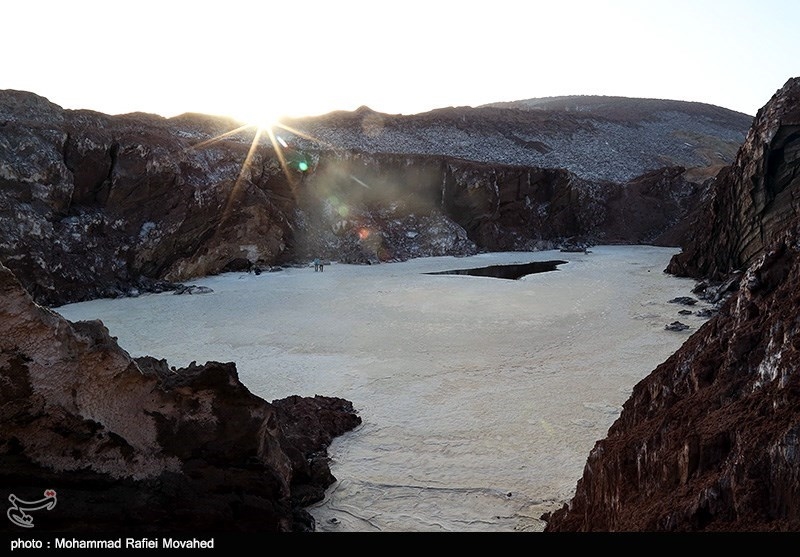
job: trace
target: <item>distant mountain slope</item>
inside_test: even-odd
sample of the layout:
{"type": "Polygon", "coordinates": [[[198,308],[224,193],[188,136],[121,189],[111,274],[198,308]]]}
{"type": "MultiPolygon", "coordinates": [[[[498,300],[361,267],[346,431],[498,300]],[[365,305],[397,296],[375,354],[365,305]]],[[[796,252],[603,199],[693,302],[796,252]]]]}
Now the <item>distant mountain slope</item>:
{"type": "Polygon", "coordinates": [[[524,110],[541,110],[589,114],[599,117],[626,122],[631,122],[653,118],[664,112],[680,112],[715,121],[723,127],[737,128],[742,125],[750,126],[753,116],[705,103],[663,99],[638,98],[615,96],[585,95],[572,95],[536,98],[505,102],[489,103],[480,107],[510,108],[524,110]]]}
{"type": "MultiPolygon", "coordinates": [[[[612,161],[579,150],[574,137],[590,138],[606,120],[582,119],[560,113],[501,109],[444,109],[410,117],[380,115],[366,109],[298,121],[291,126],[297,133],[277,129],[286,147],[262,134],[254,145],[255,129],[228,119],[188,113],[171,119],[140,113],[112,116],[84,110],[66,110],[33,93],[0,90],[0,258],[39,303],[54,305],[97,297],[128,295],[172,288],[170,283],[221,272],[307,262],[317,256],[350,263],[379,262],[427,256],[472,254],[478,251],[530,250],[598,243],[653,243],[677,245],[683,220],[708,186],[689,179],[681,166],[640,173],[644,165],[623,155],[612,161]],[[578,157],[596,161],[600,170],[612,168],[637,177],[625,182],[589,180],[559,166],[578,157]],[[517,145],[517,154],[553,157],[550,168],[475,159],[496,157],[505,162],[514,154],[509,145],[517,145]],[[536,135],[550,143],[524,139],[536,135]],[[302,158],[304,169],[291,162],[302,158]]],[[[626,133],[636,133],[637,126],[612,122],[626,133]]]]}
{"type": "Polygon", "coordinates": [[[352,112],[336,112],[313,118],[294,119],[286,122],[306,137],[287,135],[309,150],[324,145],[338,149],[377,153],[440,155],[480,162],[565,169],[584,179],[623,182],[664,166],[708,169],[699,172],[700,180],[732,162],[752,122],[753,117],[716,106],[699,103],[615,97],[559,97],[499,103],[477,107],[450,107],[413,115],[387,115],[364,107],[352,112]]]}

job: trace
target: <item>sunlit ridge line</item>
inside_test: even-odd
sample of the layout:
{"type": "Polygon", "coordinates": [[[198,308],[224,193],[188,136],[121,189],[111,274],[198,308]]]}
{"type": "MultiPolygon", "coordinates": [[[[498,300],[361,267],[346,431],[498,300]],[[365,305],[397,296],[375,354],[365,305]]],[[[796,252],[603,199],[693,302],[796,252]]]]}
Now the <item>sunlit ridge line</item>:
{"type": "MultiPolygon", "coordinates": [[[[248,128],[255,128],[255,133],[239,174],[227,203],[220,222],[224,222],[228,217],[232,200],[240,187],[244,171],[249,165],[260,142],[261,135],[266,131],[285,176],[289,179],[290,186],[294,187],[294,182],[285,157],[282,150],[277,142],[271,126],[266,127],[255,124],[246,124],[239,127],[189,147],[189,149],[199,149],[217,142],[227,137],[240,132],[248,128]]],[[[285,129],[290,132],[318,143],[323,143],[315,138],[297,130],[278,124],[274,124],[285,129]]]]}
{"type": "Polygon", "coordinates": [[[277,127],[297,136],[317,144],[323,148],[338,152],[340,148],[334,144],[282,123],[277,122],[269,126],[262,126],[255,124],[245,124],[227,132],[190,146],[188,149],[199,149],[217,142],[251,127],[256,128],[256,133],[254,137],[253,143],[257,144],[264,129],[266,129],[272,144],[278,156],[285,173],[289,177],[286,161],[282,155],[278,146],[275,140],[275,136],[272,128],[277,127]]]}
{"type": "MultiPolygon", "coordinates": [[[[189,148],[192,149],[201,148],[214,143],[223,139],[229,136],[233,135],[253,126],[252,124],[247,124],[234,129],[196,144],[190,146],[189,148]]],[[[257,131],[256,136],[260,135],[259,134],[257,129],[257,131]]]]}
{"type": "Polygon", "coordinates": [[[302,131],[287,125],[278,122],[273,125],[273,127],[279,127],[291,133],[317,143],[324,143],[317,138],[302,131]]]}
{"type": "Polygon", "coordinates": [[[273,127],[279,127],[291,133],[308,140],[318,144],[323,147],[324,147],[333,151],[337,151],[337,147],[333,144],[322,140],[316,136],[310,135],[297,129],[290,126],[285,125],[281,123],[276,123],[273,127]]]}
{"type": "MultiPolygon", "coordinates": [[[[221,218],[220,224],[226,221],[230,215],[233,199],[241,188],[241,184],[245,170],[249,167],[256,150],[259,145],[262,134],[266,131],[275,154],[291,188],[295,188],[297,184],[283,151],[281,145],[285,145],[284,141],[275,135],[273,128],[280,128],[292,134],[317,144],[321,147],[336,152],[340,149],[334,144],[282,123],[276,121],[273,125],[265,126],[254,124],[246,124],[224,133],[189,147],[189,149],[199,149],[217,142],[251,127],[256,130],[251,144],[233,188],[227,202],[221,218]]],[[[362,186],[369,189],[371,187],[355,177],[350,176],[362,186]]]]}

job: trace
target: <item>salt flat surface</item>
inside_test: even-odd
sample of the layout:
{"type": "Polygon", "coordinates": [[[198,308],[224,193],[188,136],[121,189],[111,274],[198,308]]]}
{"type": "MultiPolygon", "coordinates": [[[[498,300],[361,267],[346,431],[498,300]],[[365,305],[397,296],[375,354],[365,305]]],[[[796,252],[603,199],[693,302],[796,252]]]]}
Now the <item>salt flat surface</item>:
{"type": "Polygon", "coordinates": [[[318,274],[311,266],[261,274],[231,273],[190,282],[212,288],[213,293],[178,296],[168,293],[113,300],[97,300],[55,308],[69,320],[101,319],[131,356],[152,355],[179,367],[211,360],[236,362],[242,382],[254,393],[269,401],[295,394],[337,396],[352,401],[364,423],[331,444],[332,471],[339,481],[329,489],[325,500],[310,509],[320,531],[541,531],[541,513],[557,509],[570,498],[591,449],[606,433],[636,383],[672,354],[705,320],[677,314],[682,307],[667,302],[674,297],[690,295],[695,282],[662,273],[676,249],[641,246],[597,246],[588,253],[537,252],[483,254],[465,258],[439,257],[370,266],[331,264],[318,274]],[[460,275],[429,275],[425,272],[556,259],[567,260],[558,270],[510,280],[460,275]],[[685,332],[666,331],[663,326],[679,319],[692,327],[685,332]]]}

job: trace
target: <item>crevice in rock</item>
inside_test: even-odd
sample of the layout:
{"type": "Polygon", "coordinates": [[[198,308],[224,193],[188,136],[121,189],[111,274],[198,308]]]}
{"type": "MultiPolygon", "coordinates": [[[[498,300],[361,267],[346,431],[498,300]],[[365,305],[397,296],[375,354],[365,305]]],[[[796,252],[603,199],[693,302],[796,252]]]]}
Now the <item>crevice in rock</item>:
{"type": "Polygon", "coordinates": [[[105,204],[109,196],[113,181],[113,176],[116,170],[117,166],[120,146],[118,142],[113,142],[110,147],[108,153],[110,159],[110,163],[107,175],[105,180],[99,184],[95,191],[95,201],[101,206],[105,204]]]}

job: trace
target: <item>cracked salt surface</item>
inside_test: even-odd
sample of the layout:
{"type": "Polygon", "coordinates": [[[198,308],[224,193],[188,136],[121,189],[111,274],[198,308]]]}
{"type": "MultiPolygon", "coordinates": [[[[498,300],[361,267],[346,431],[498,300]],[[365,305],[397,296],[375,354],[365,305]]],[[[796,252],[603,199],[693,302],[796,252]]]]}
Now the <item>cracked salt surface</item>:
{"type": "Polygon", "coordinates": [[[210,294],[176,296],[169,293],[114,300],[97,300],[56,308],[70,321],[100,318],[131,356],[152,355],[179,367],[211,360],[236,362],[241,380],[254,393],[269,401],[295,394],[336,396],[351,400],[363,420],[361,427],[334,440],[329,450],[332,471],[338,482],[329,488],[325,500],[311,508],[319,531],[542,531],[541,513],[557,509],[570,498],[591,449],[607,432],[635,384],[666,359],[705,321],[693,315],[686,319],[692,329],[681,332],[665,331],[664,325],[674,321],[678,308],[668,300],[688,294],[696,282],[662,273],[675,249],[644,246],[597,246],[588,253],[537,252],[483,254],[465,258],[439,257],[370,266],[332,264],[321,274],[308,267],[261,274],[230,273],[191,282],[214,289],[210,294]],[[530,275],[514,281],[459,275],[428,275],[431,271],[550,260],[567,260],[555,271],[530,275]]]}

